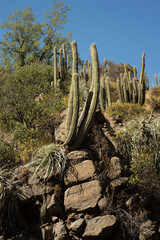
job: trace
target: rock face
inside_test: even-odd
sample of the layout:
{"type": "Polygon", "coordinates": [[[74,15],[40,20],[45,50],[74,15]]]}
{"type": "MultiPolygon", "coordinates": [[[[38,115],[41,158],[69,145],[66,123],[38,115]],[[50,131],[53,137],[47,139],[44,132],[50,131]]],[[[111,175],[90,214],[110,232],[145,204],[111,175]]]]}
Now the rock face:
{"type": "Polygon", "coordinates": [[[101,187],[99,181],[95,180],[92,181],[77,185],[67,189],[65,192],[64,201],[64,205],[66,210],[74,211],[76,210],[77,212],[93,209],[97,206],[98,201],[101,197],[101,187]]]}
{"type": "Polygon", "coordinates": [[[68,186],[73,184],[77,182],[81,182],[87,180],[88,180],[93,177],[93,176],[95,172],[95,168],[92,161],[90,160],[86,160],[78,164],[74,165],[71,166],[67,171],[64,178],[65,185],[68,186]]]}
{"type": "Polygon", "coordinates": [[[105,237],[109,237],[111,234],[112,230],[116,223],[116,217],[112,215],[106,215],[104,216],[99,216],[92,219],[88,222],[84,233],[83,236],[84,239],[101,239],[105,237]]]}

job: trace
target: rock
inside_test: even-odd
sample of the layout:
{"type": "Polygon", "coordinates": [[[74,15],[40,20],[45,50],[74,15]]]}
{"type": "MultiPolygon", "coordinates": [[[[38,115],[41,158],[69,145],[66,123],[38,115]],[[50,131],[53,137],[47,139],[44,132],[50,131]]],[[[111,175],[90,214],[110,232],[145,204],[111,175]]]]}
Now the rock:
{"type": "Polygon", "coordinates": [[[128,179],[127,177],[122,177],[117,179],[116,179],[112,181],[111,182],[110,184],[112,188],[115,188],[123,186],[127,183],[128,179]]]}
{"type": "Polygon", "coordinates": [[[107,200],[105,196],[101,198],[98,202],[99,209],[102,211],[106,208],[107,204],[107,200]]]}
{"type": "Polygon", "coordinates": [[[114,179],[120,177],[122,171],[121,162],[120,164],[120,159],[117,157],[112,157],[110,161],[110,165],[108,175],[107,175],[110,179],[114,179]]]}
{"type": "Polygon", "coordinates": [[[158,232],[156,228],[156,225],[150,220],[147,221],[141,224],[140,229],[140,231],[139,240],[158,240],[158,232]]]}
{"type": "Polygon", "coordinates": [[[75,210],[78,212],[87,210],[92,209],[94,209],[97,205],[98,201],[101,197],[101,188],[100,184],[98,180],[94,180],[92,181],[77,185],[67,189],[65,192],[64,201],[64,205],[66,210],[74,211],[75,210]]]}
{"type": "Polygon", "coordinates": [[[83,230],[86,224],[85,220],[82,218],[79,219],[72,223],[70,227],[69,226],[69,230],[73,232],[73,234],[77,234],[76,235],[80,234],[83,230]]]}
{"type": "Polygon", "coordinates": [[[77,182],[79,182],[87,180],[93,177],[93,176],[95,172],[95,168],[92,161],[90,160],[86,160],[78,164],[74,165],[73,165],[70,167],[68,169],[66,173],[64,178],[64,182],[66,186],[69,186],[77,182]]]}
{"type": "Polygon", "coordinates": [[[47,226],[43,226],[41,230],[43,238],[44,239],[52,239],[52,237],[53,227],[48,225],[47,226]]]}
{"type": "Polygon", "coordinates": [[[68,235],[66,231],[65,224],[63,222],[59,222],[54,225],[53,234],[53,239],[56,240],[66,240],[68,239],[68,235]]]}
{"type": "Polygon", "coordinates": [[[84,161],[82,160],[92,159],[91,157],[91,153],[90,151],[85,149],[83,149],[79,150],[71,151],[71,152],[67,154],[67,156],[72,163],[75,163],[73,162],[78,163],[84,161]]]}
{"type": "Polygon", "coordinates": [[[55,195],[53,194],[50,199],[49,203],[47,205],[47,212],[52,213],[52,215],[61,214],[63,212],[61,202],[57,199],[55,195]]]}
{"type": "Polygon", "coordinates": [[[106,237],[107,237],[108,240],[112,232],[112,230],[116,223],[116,217],[112,215],[105,215],[103,216],[99,216],[92,219],[88,221],[85,231],[83,235],[83,238],[86,239],[100,239],[106,237]]]}

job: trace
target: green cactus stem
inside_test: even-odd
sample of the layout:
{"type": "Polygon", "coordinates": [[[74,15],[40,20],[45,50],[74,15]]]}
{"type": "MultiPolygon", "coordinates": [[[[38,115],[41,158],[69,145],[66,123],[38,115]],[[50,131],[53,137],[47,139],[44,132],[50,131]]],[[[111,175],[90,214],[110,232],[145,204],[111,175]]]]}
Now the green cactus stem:
{"type": "Polygon", "coordinates": [[[54,50],[54,86],[56,89],[57,85],[57,48],[55,45],[54,50]]]}
{"type": "Polygon", "coordinates": [[[143,52],[142,57],[141,71],[140,76],[140,81],[138,81],[142,84],[146,84],[144,82],[144,76],[145,62],[145,52],[143,52]]]}
{"type": "Polygon", "coordinates": [[[74,73],[78,73],[78,57],[77,42],[76,41],[72,41],[71,45],[72,53],[72,75],[74,73]]]}
{"type": "Polygon", "coordinates": [[[66,54],[65,45],[63,42],[62,46],[63,58],[63,78],[64,80],[67,79],[67,65],[66,54]]]}
{"type": "Polygon", "coordinates": [[[79,76],[78,73],[73,73],[72,78],[72,85],[71,89],[72,101],[71,100],[69,108],[72,108],[72,111],[69,111],[69,113],[72,113],[72,117],[70,119],[70,126],[65,125],[68,127],[69,131],[67,129],[67,136],[64,145],[69,145],[73,142],[76,132],[77,123],[78,119],[79,107],[79,84],[78,80],[79,76]]]}
{"type": "Polygon", "coordinates": [[[111,98],[110,85],[110,80],[108,76],[106,78],[106,86],[107,94],[107,98],[108,106],[110,107],[112,105],[111,98]]]}
{"type": "Polygon", "coordinates": [[[137,78],[137,73],[136,66],[133,67],[134,78],[137,78]]]}
{"type": "Polygon", "coordinates": [[[118,95],[121,102],[123,102],[123,98],[122,94],[121,85],[119,77],[117,79],[117,85],[118,95]]]}
{"type": "Polygon", "coordinates": [[[101,111],[104,112],[106,108],[106,92],[105,85],[104,76],[102,76],[100,80],[100,89],[99,98],[101,111]]]}
{"type": "Polygon", "coordinates": [[[86,105],[85,106],[83,113],[84,113],[82,118],[81,119],[77,134],[74,144],[70,147],[73,149],[75,149],[79,147],[83,141],[88,131],[93,119],[96,109],[98,101],[99,93],[100,82],[99,77],[99,68],[98,55],[97,51],[96,44],[92,44],[90,49],[91,53],[92,65],[92,82],[89,93],[86,105]]]}
{"type": "Polygon", "coordinates": [[[155,78],[156,86],[158,86],[158,79],[156,74],[155,73],[154,78],[155,78]]]}
{"type": "Polygon", "coordinates": [[[62,79],[62,48],[60,48],[59,51],[59,79],[62,79]]]}
{"type": "Polygon", "coordinates": [[[75,81],[77,80],[77,77],[74,77],[73,79],[74,73],[77,73],[78,75],[78,55],[77,44],[74,40],[71,44],[72,54],[72,79],[70,92],[68,108],[67,116],[66,120],[65,131],[66,138],[68,135],[70,130],[73,114],[74,98],[74,94],[75,90],[74,88],[76,85],[75,81]]]}

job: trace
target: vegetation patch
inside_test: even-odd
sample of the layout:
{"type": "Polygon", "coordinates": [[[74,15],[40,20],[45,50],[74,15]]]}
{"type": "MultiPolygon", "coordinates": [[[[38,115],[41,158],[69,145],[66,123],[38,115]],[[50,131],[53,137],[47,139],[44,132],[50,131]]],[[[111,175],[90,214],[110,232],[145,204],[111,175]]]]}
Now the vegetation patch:
{"type": "Polygon", "coordinates": [[[108,107],[105,112],[105,116],[106,115],[110,117],[119,117],[124,121],[132,120],[133,119],[139,116],[139,115],[143,115],[147,114],[147,112],[142,106],[138,104],[126,103],[122,103],[116,102],[118,103],[113,103],[112,106],[108,107]]]}

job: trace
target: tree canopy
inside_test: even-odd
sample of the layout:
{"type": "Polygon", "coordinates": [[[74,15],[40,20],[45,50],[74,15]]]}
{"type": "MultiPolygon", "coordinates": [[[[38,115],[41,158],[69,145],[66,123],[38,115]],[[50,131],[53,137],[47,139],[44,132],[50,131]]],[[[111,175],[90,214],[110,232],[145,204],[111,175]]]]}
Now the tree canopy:
{"type": "Polygon", "coordinates": [[[59,45],[63,43],[68,43],[70,39],[71,33],[69,33],[67,37],[63,37],[61,32],[64,27],[64,25],[67,21],[66,13],[69,11],[69,7],[64,5],[63,1],[56,0],[52,0],[53,4],[51,7],[51,11],[46,11],[44,15],[44,23],[37,22],[37,17],[33,11],[30,7],[26,7],[24,11],[19,10],[15,10],[13,14],[9,15],[7,21],[2,22],[1,27],[6,30],[6,32],[3,37],[2,41],[0,41],[0,46],[2,62],[0,63],[4,66],[10,70],[11,66],[15,68],[35,61],[48,63],[53,55],[53,45],[59,45]]]}

